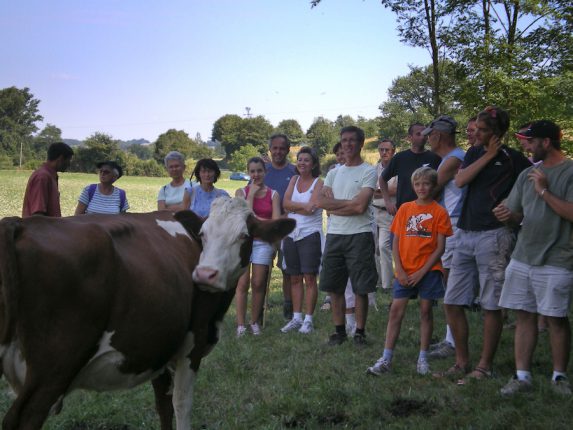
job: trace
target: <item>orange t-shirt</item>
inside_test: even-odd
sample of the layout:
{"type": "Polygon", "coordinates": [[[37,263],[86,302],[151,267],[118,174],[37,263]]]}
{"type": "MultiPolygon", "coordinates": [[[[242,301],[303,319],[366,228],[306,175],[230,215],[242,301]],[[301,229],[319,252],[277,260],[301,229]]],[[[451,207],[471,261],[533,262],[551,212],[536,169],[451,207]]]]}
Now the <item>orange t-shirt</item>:
{"type": "MultiPolygon", "coordinates": [[[[405,272],[409,275],[421,269],[429,257],[436,250],[438,234],[450,237],[453,233],[449,216],[446,210],[435,201],[427,205],[419,205],[414,201],[402,204],[396,214],[391,227],[391,231],[398,239],[400,261],[405,272]]],[[[442,270],[442,265],[440,259],[430,270],[442,270]]]]}

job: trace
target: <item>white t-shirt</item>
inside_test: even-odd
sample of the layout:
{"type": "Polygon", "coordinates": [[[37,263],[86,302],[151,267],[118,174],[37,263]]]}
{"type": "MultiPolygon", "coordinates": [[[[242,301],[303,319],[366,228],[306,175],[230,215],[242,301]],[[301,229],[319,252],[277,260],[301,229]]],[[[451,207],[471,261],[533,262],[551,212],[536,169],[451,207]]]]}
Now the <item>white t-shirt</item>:
{"type": "MultiPolygon", "coordinates": [[[[346,200],[351,200],[365,188],[376,189],[377,180],[376,169],[368,163],[364,162],[358,166],[350,166],[344,165],[330,171],[328,173],[325,180],[324,185],[331,188],[335,199],[346,200]]],[[[344,216],[336,215],[331,215],[328,230],[328,234],[338,234],[347,235],[373,231],[371,230],[371,210],[367,209],[365,212],[359,215],[344,216]]]]}
{"type": "Polygon", "coordinates": [[[191,187],[189,180],[186,179],[182,185],[175,187],[170,184],[170,183],[161,187],[159,191],[157,200],[160,201],[164,200],[166,205],[182,204],[183,200],[185,188],[186,189],[191,187]]]}

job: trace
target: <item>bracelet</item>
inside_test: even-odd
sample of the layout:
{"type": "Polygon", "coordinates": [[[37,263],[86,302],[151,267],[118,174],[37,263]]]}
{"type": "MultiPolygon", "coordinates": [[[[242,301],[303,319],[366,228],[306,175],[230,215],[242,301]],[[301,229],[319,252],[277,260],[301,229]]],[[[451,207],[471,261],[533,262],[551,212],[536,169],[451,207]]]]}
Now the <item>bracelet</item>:
{"type": "Polygon", "coordinates": [[[545,192],[549,190],[547,188],[543,188],[545,189],[542,189],[540,193],[539,192],[540,197],[543,197],[545,192]]]}

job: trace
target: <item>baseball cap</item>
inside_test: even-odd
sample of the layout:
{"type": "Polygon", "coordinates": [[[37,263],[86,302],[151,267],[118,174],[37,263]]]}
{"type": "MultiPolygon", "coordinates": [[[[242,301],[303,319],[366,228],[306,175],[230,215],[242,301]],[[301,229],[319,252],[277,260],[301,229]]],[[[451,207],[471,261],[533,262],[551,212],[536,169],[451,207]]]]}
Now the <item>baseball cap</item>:
{"type": "Polygon", "coordinates": [[[540,120],[532,123],[527,130],[522,133],[516,133],[515,136],[519,138],[525,139],[538,138],[549,138],[552,140],[561,140],[562,135],[560,127],[556,124],[551,121],[547,120],[540,120]]]}
{"type": "Polygon", "coordinates": [[[443,132],[450,134],[455,134],[458,123],[455,119],[448,115],[442,115],[435,119],[422,131],[422,135],[426,136],[431,133],[431,131],[435,130],[443,132]]]}

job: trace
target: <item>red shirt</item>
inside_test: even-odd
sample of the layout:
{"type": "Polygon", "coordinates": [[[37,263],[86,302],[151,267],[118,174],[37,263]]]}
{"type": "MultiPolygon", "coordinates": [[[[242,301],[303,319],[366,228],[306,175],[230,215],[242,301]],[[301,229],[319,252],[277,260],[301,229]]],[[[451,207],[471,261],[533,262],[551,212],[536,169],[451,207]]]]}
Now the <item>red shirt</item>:
{"type": "Polygon", "coordinates": [[[28,181],[23,203],[22,217],[29,217],[36,213],[41,213],[48,216],[55,217],[61,217],[61,212],[58,185],[58,176],[56,171],[45,163],[33,172],[28,181]]]}

